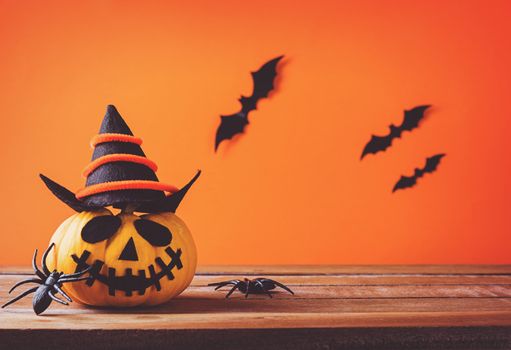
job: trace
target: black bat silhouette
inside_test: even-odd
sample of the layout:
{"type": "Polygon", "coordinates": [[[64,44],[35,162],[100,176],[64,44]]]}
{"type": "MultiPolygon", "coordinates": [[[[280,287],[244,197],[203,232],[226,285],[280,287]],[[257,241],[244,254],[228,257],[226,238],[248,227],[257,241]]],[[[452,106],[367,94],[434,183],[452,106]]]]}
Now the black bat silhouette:
{"type": "Polygon", "coordinates": [[[426,173],[430,173],[435,172],[441,160],[446,154],[437,154],[433,156],[426,159],[426,163],[423,169],[416,168],[413,175],[409,177],[405,176],[401,176],[399,180],[395,185],[392,192],[394,192],[400,189],[404,189],[412,187],[416,184],[417,180],[421,177],[426,173]]]}
{"type": "Polygon", "coordinates": [[[404,118],[402,124],[398,126],[392,124],[389,126],[390,130],[389,134],[385,136],[378,136],[372,135],[371,140],[366,145],[362,153],[361,158],[362,160],[369,152],[374,154],[381,151],[385,151],[392,143],[395,138],[400,138],[403,131],[410,131],[418,127],[419,122],[423,119],[425,110],[431,106],[429,105],[421,105],[409,110],[404,110],[404,118]]]}
{"type": "Polygon", "coordinates": [[[215,152],[222,140],[230,139],[235,135],[243,132],[246,125],[249,125],[248,116],[249,112],[256,109],[259,100],[267,97],[269,93],[274,87],[274,80],[277,74],[276,69],[277,63],[285,56],[280,56],[267,62],[256,72],[251,72],[253,80],[253,91],[250,97],[241,96],[239,100],[241,104],[241,110],[237,113],[225,116],[221,116],[221,123],[216,132],[215,147],[215,152]]]}

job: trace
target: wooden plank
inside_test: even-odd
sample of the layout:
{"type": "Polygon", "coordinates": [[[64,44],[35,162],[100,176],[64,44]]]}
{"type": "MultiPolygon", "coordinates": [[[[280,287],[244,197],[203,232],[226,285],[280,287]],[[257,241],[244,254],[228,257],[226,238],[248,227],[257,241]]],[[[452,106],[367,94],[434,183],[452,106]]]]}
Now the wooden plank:
{"type": "Polygon", "coordinates": [[[282,329],[261,328],[239,329],[184,329],[146,330],[132,329],[96,331],[84,330],[74,330],[58,331],[46,329],[25,331],[21,330],[0,330],[0,339],[4,349],[62,349],[87,350],[99,348],[112,350],[123,349],[153,349],[222,350],[238,349],[249,350],[280,350],[327,349],[346,350],[377,349],[464,350],[486,350],[511,349],[511,334],[508,327],[475,327],[420,327],[330,328],[304,328],[282,329]]]}
{"type": "MultiPolygon", "coordinates": [[[[195,277],[191,286],[179,297],[157,307],[123,309],[93,308],[73,303],[68,307],[53,304],[41,317],[32,312],[31,297],[0,311],[0,347],[22,349],[38,343],[38,348],[56,348],[91,349],[99,345],[113,349],[124,348],[251,349],[303,349],[314,348],[337,349],[395,349],[399,348],[436,349],[511,349],[511,277],[504,266],[486,266],[468,269],[450,266],[438,267],[385,267],[375,274],[364,267],[312,267],[301,270],[294,267],[276,267],[263,271],[256,268],[239,267],[223,269],[217,267],[204,269],[195,277]],[[295,289],[296,297],[285,293],[275,293],[273,299],[255,295],[246,299],[237,291],[230,300],[224,298],[226,290],[214,292],[208,283],[246,275],[256,275],[271,276],[295,289]],[[218,271],[228,271],[224,276],[218,271]]],[[[0,304],[8,300],[6,292],[11,285],[27,276],[5,270],[0,276],[0,304]]]]}
{"type": "MultiPolygon", "coordinates": [[[[400,299],[405,298],[511,298],[511,285],[501,286],[432,286],[409,286],[390,285],[386,286],[293,286],[294,296],[284,291],[280,290],[273,293],[275,298],[291,300],[292,299],[367,299],[390,298],[400,299]]],[[[212,292],[212,288],[192,286],[185,291],[181,297],[213,299],[212,298],[220,299],[224,298],[229,289],[225,287],[222,291],[212,292]]],[[[229,298],[244,298],[243,293],[237,292],[229,298]]],[[[250,298],[265,299],[269,297],[265,295],[254,295],[250,298]]]]}
{"type": "Polygon", "coordinates": [[[0,266],[0,275],[18,275],[23,274],[21,275],[27,274],[31,274],[33,273],[33,269],[29,266],[28,265],[24,266],[8,266],[2,265],[4,266],[0,266]]]}
{"type": "Polygon", "coordinates": [[[268,265],[254,266],[232,265],[222,265],[200,266],[198,270],[198,274],[211,275],[256,275],[260,274],[273,275],[397,275],[401,274],[406,275],[413,274],[432,275],[478,275],[482,274],[501,275],[511,275],[511,265],[506,265],[292,265],[272,266],[268,265]]]}
{"type": "Polygon", "coordinates": [[[9,312],[10,318],[2,318],[2,329],[47,329],[51,323],[51,329],[60,330],[104,330],[127,329],[215,329],[284,328],[322,328],[333,327],[337,328],[410,327],[498,326],[511,326],[511,317],[509,312],[499,311],[439,312],[382,312],[378,313],[366,312],[327,313],[315,312],[260,312],[249,314],[238,312],[231,312],[214,314],[208,313],[132,313],[120,311],[112,313],[101,312],[75,313],[74,310],[60,308],[51,310],[42,316],[36,316],[29,310],[22,310],[18,309],[14,312],[9,312]]]}
{"type": "MultiPolygon", "coordinates": [[[[272,276],[268,277],[290,286],[303,285],[312,286],[321,285],[325,286],[329,285],[350,286],[367,286],[372,285],[376,286],[383,285],[421,285],[425,286],[446,285],[505,285],[503,286],[511,285],[511,275],[446,275],[442,276],[432,275],[396,275],[384,276],[380,275],[366,276],[347,276],[329,275],[319,276],[311,275],[289,276],[283,275],[281,276],[272,276]]],[[[232,275],[226,276],[196,275],[192,282],[192,286],[205,286],[210,283],[233,279],[243,279],[239,276],[232,275]]]]}
{"type": "MultiPolygon", "coordinates": [[[[445,285],[511,285],[511,275],[347,275],[343,276],[335,275],[295,275],[289,276],[283,275],[279,276],[263,275],[266,277],[273,278],[289,286],[304,285],[312,286],[317,285],[352,285],[356,286],[369,285],[422,285],[426,286],[445,285]]],[[[242,277],[235,275],[196,275],[192,282],[191,286],[205,286],[210,283],[234,279],[241,279],[242,277]]],[[[0,282],[5,278],[9,278],[10,283],[21,280],[26,279],[27,275],[16,273],[8,273],[4,274],[0,274],[0,282]]]]}
{"type": "MultiPolygon", "coordinates": [[[[275,297],[271,301],[266,295],[252,295],[247,301],[240,292],[234,293],[228,301],[224,298],[226,291],[214,291],[212,287],[200,286],[191,286],[181,296],[167,304],[157,308],[162,312],[177,313],[196,312],[202,309],[217,312],[228,310],[247,313],[268,311],[289,312],[293,310],[300,312],[324,312],[328,313],[339,312],[368,312],[413,311],[431,311],[460,310],[467,307],[470,311],[479,310],[483,311],[494,310],[511,310],[511,285],[489,285],[439,285],[435,286],[421,285],[340,285],[302,285],[292,286],[297,295],[293,296],[285,292],[274,293],[275,297]]],[[[0,302],[4,303],[9,299],[6,291],[23,276],[0,276],[0,302]]],[[[16,305],[11,306],[8,310],[24,310],[30,312],[31,308],[31,297],[19,301],[16,305]]],[[[76,304],[69,310],[79,309],[71,312],[84,313],[99,313],[108,311],[81,307],[76,304]]],[[[146,312],[153,313],[155,309],[147,309],[146,312]]],[[[127,308],[124,312],[131,312],[127,308]]]]}
{"type": "MultiPolygon", "coordinates": [[[[328,298],[317,299],[277,298],[272,299],[260,297],[246,299],[241,296],[232,299],[218,298],[196,298],[183,295],[157,307],[145,308],[118,309],[85,307],[75,303],[70,307],[54,304],[44,315],[63,314],[74,316],[88,314],[94,315],[107,314],[110,318],[109,322],[115,325],[118,314],[128,315],[143,314],[151,315],[156,314],[211,314],[242,313],[248,317],[258,313],[323,313],[328,314],[343,313],[372,312],[376,313],[385,312],[458,312],[463,309],[471,312],[494,311],[500,311],[511,312],[511,299],[494,297],[488,298],[356,298],[332,299],[328,298]]],[[[26,299],[0,312],[0,321],[2,322],[26,313],[34,316],[30,299],[26,299]]],[[[98,324],[98,327],[111,327],[107,324],[102,325],[98,324]]]]}
{"type": "MultiPolygon", "coordinates": [[[[300,284],[295,285],[289,284],[295,293],[294,297],[278,287],[272,293],[280,299],[330,299],[377,298],[480,298],[500,298],[511,297],[511,284],[440,284],[436,285],[424,284],[387,284],[365,285],[340,285],[330,284],[322,285],[300,284]]],[[[230,287],[224,287],[217,291],[205,284],[192,284],[180,297],[215,299],[223,299],[230,287]]],[[[11,286],[21,279],[14,276],[5,276],[0,276],[0,302],[7,300],[7,292],[11,286]]],[[[254,295],[250,298],[261,299],[269,298],[265,295],[254,295]]],[[[244,296],[237,291],[230,297],[233,299],[244,296]]],[[[16,294],[27,288],[20,288],[16,294]]]]}
{"type": "MultiPolygon", "coordinates": [[[[263,275],[271,276],[284,275],[396,275],[511,275],[511,264],[501,265],[279,265],[260,265],[256,266],[236,265],[221,265],[199,266],[197,270],[197,275],[209,275],[246,276],[263,275]]],[[[28,274],[32,273],[32,269],[28,266],[0,266],[0,274],[28,274]]]]}

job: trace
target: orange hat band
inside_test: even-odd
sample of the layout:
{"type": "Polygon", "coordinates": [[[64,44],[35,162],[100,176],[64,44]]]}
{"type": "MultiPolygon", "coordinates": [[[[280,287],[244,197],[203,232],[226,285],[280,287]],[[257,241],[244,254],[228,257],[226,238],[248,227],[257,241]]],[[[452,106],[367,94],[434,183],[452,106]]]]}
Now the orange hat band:
{"type": "Polygon", "coordinates": [[[144,190],[153,190],[170,192],[171,194],[178,191],[179,189],[172,185],[164,184],[159,182],[146,180],[126,180],[122,181],[107,182],[88,186],[77,191],[75,195],[76,198],[79,199],[92,195],[96,194],[110,191],[127,190],[137,189],[144,190]]]}
{"type": "Polygon", "coordinates": [[[98,158],[93,161],[86,166],[82,174],[84,177],[88,177],[94,170],[103,165],[108,163],[115,162],[127,162],[136,163],[144,165],[148,167],[155,172],[156,172],[158,168],[156,163],[152,161],[145,157],[136,155],[128,154],[110,154],[98,158]]]}
{"type": "Polygon", "coordinates": [[[142,139],[131,135],[122,134],[114,133],[106,133],[102,134],[99,134],[94,136],[91,140],[91,147],[95,148],[94,147],[99,144],[109,142],[120,142],[133,143],[139,145],[143,144],[142,143],[142,139]]]}

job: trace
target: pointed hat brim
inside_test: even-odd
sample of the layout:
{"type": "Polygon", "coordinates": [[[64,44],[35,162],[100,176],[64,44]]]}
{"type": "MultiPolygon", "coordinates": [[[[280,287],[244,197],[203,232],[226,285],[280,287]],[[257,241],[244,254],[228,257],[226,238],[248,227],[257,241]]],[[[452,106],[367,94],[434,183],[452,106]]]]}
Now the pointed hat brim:
{"type": "MultiPolygon", "coordinates": [[[[149,213],[166,212],[170,212],[175,213],[181,202],[189,190],[201,174],[201,170],[198,170],[195,176],[183,187],[176,192],[161,199],[137,203],[133,203],[134,211],[149,213]]],[[[40,173],[40,177],[50,191],[61,201],[77,212],[98,210],[109,205],[101,206],[91,205],[77,198],[75,194],[71,191],[40,173]]],[[[114,205],[116,207],[120,206],[114,205]]]]}

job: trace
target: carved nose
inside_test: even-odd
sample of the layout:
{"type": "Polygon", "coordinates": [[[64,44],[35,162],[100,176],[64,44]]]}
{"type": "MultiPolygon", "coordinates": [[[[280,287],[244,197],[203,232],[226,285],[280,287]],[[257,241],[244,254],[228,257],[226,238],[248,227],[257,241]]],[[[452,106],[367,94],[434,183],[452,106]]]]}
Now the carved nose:
{"type": "Polygon", "coordinates": [[[135,245],[132,236],[128,241],[119,257],[119,260],[121,260],[138,261],[138,257],[135,245]]]}

